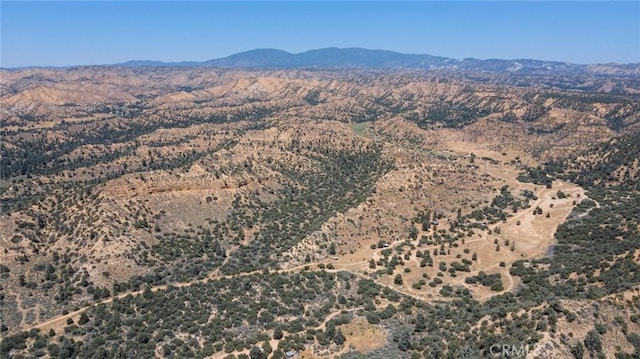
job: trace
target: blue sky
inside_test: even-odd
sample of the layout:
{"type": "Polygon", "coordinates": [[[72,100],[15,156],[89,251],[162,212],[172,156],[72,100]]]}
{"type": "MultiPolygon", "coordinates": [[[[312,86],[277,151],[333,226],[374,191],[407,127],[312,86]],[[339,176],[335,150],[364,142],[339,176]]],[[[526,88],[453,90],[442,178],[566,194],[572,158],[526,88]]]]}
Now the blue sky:
{"type": "Polygon", "coordinates": [[[275,48],[296,52],[325,47],[359,47],[391,50],[408,53],[421,53],[458,58],[529,58],[580,63],[640,62],[640,1],[624,2],[535,2],[531,1],[415,2],[177,2],[159,1],[129,2],[13,2],[2,0],[0,4],[1,28],[1,67],[48,65],[54,66],[116,63],[131,60],[202,61],[256,48],[275,48]]]}

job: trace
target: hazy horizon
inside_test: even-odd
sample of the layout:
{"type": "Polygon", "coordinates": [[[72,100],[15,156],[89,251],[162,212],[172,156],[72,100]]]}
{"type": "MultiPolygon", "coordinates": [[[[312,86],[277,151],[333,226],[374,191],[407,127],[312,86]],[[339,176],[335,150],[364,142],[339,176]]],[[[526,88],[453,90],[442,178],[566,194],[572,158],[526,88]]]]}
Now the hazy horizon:
{"type": "MultiPolygon", "coordinates": [[[[249,49],[235,53],[229,54],[221,57],[202,60],[192,60],[188,59],[173,61],[166,61],[154,59],[138,58],[129,59],[124,61],[111,63],[102,63],[59,65],[36,65],[14,66],[0,66],[3,69],[15,69],[38,68],[66,68],[90,66],[116,66],[134,62],[156,62],[170,65],[184,63],[203,63],[212,60],[217,60],[231,56],[253,51],[268,50],[275,50],[284,51],[291,54],[296,55],[311,51],[328,49],[337,47],[328,47],[326,48],[310,49],[298,52],[290,52],[285,50],[272,48],[259,48],[249,49]]],[[[640,64],[640,61],[627,63],[616,62],[602,63],[576,63],[550,59],[526,58],[485,58],[469,57],[467,58],[451,58],[455,60],[473,59],[478,60],[503,60],[512,61],[525,60],[548,61],[563,63],[569,63],[579,65],[604,64],[616,64],[620,65],[635,64],[640,64]]],[[[376,51],[391,51],[403,55],[430,55],[438,57],[442,55],[435,54],[413,53],[407,53],[384,49],[379,49],[357,48],[358,49],[376,51]]],[[[349,48],[338,48],[341,49],[351,49],[349,48]]]]}
{"type": "Polygon", "coordinates": [[[120,63],[133,60],[145,60],[170,62],[211,60],[250,50],[272,48],[294,53],[329,47],[379,49],[408,54],[426,54],[460,59],[467,58],[532,59],[586,64],[599,63],[640,63],[640,2],[634,2],[290,2],[22,2],[2,1],[1,6],[2,67],[101,65],[120,63]]]}

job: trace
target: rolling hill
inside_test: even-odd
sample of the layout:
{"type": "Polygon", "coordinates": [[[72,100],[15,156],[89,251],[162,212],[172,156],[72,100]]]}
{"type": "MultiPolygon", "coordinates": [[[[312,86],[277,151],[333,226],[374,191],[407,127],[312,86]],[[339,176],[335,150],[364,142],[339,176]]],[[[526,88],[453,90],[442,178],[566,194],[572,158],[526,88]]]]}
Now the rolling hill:
{"type": "Polygon", "coordinates": [[[137,62],[122,66],[2,70],[0,105],[0,248],[0,357],[268,357],[281,358],[291,350],[304,357],[467,358],[495,357],[495,345],[517,348],[535,357],[637,357],[640,352],[640,255],[638,199],[639,80],[633,66],[601,65],[597,71],[613,71],[605,76],[596,75],[589,66],[534,61],[462,60],[357,49],[324,49],[295,55],[276,50],[258,50],[208,62],[172,64],[137,62]]]}

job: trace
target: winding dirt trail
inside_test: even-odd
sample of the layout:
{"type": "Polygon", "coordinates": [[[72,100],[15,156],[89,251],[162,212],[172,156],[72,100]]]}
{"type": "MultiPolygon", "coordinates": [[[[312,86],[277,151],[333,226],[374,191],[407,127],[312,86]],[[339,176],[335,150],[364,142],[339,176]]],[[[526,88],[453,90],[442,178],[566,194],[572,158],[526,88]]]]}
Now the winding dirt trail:
{"type": "MultiPolygon", "coordinates": [[[[587,198],[583,189],[579,186],[559,181],[555,181],[552,189],[542,188],[536,191],[537,200],[530,200],[530,208],[524,209],[508,218],[506,222],[490,226],[491,230],[500,225],[505,238],[511,237],[518,240],[517,246],[527,254],[517,258],[507,256],[504,261],[509,264],[518,259],[531,258],[543,255],[554,240],[553,236],[558,225],[564,221],[571,211],[572,207],[563,202],[558,205],[558,199],[553,199],[559,188],[571,196],[564,201],[569,202],[579,194],[581,199],[587,198]],[[532,214],[536,207],[549,209],[551,204],[555,205],[553,212],[552,220],[541,225],[540,220],[544,220],[543,216],[532,214]]],[[[26,330],[37,328],[44,331],[49,329],[60,330],[66,326],[67,319],[72,319],[75,323],[80,315],[88,309],[98,305],[111,303],[116,299],[120,299],[130,296],[139,296],[145,289],[140,290],[121,293],[113,297],[96,302],[72,312],[52,318],[43,322],[24,328],[26,330]]],[[[184,287],[212,280],[236,278],[253,275],[262,271],[255,271],[230,275],[221,275],[218,268],[204,278],[186,282],[175,283],[156,286],[150,288],[153,292],[166,289],[170,286],[179,287],[184,287]]],[[[493,176],[507,183],[512,191],[519,191],[532,185],[519,182],[503,171],[487,166],[484,170],[493,176]]],[[[402,287],[377,281],[378,284],[418,300],[429,300],[425,293],[415,291],[408,287],[406,282],[402,287]]],[[[369,279],[371,278],[357,271],[369,262],[364,260],[356,262],[338,264],[337,268],[326,271],[332,272],[349,271],[360,278],[369,279]]],[[[505,280],[505,291],[513,290],[516,282],[505,267],[500,267],[493,263],[487,263],[487,266],[478,270],[498,270],[505,280]]],[[[484,230],[478,238],[466,240],[464,244],[471,244],[483,242],[489,246],[493,246],[489,239],[488,232],[484,230]]],[[[399,241],[389,244],[388,248],[378,248],[371,254],[375,261],[380,260],[382,250],[392,249],[406,242],[399,241]]],[[[304,264],[276,271],[280,273],[288,273],[297,271],[307,267],[318,266],[321,262],[304,264]]],[[[420,248],[424,251],[440,248],[439,244],[420,248]]],[[[482,294],[476,299],[483,300],[497,293],[482,294]]]]}
{"type": "MultiPolygon", "coordinates": [[[[128,296],[135,297],[143,293],[145,289],[140,290],[124,292],[116,295],[93,303],[77,310],[55,317],[43,322],[35,324],[23,329],[27,331],[34,329],[39,329],[42,331],[53,329],[57,331],[67,325],[66,322],[70,318],[76,322],[80,315],[87,310],[102,304],[109,304],[118,299],[122,299],[128,296]]],[[[213,270],[208,276],[203,279],[198,279],[191,281],[159,285],[149,288],[153,292],[164,290],[171,286],[179,288],[186,287],[200,283],[204,283],[210,280],[215,280],[237,278],[258,274],[263,272],[259,270],[229,275],[221,275],[217,274],[217,270],[213,270]]],[[[285,273],[294,272],[302,269],[307,266],[311,266],[313,264],[307,264],[281,270],[271,272],[274,273],[285,273]]]]}
{"type": "MultiPolygon", "coordinates": [[[[529,200],[529,208],[519,210],[505,221],[487,226],[493,233],[490,238],[488,230],[479,232],[477,237],[465,240],[465,247],[477,251],[479,259],[474,264],[474,272],[482,271],[501,274],[504,290],[500,292],[492,292],[485,288],[470,286],[465,284],[462,277],[451,279],[448,284],[465,286],[472,290],[476,299],[482,301],[498,294],[514,290],[518,282],[509,272],[510,264],[517,260],[543,257],[555,240],[555,232],[558,226],[566,220],[573,208],[572,202],[577,199],[582,200],[588,198],[582,188],[574,184],[557,180],[553,182],[552,188],[520,182],[515,179],[516,170],[512,168],[506,170],[499,166],[485,166],[484,171],[502,183],[508,185],[511,192],[517,194],[526,189],[533,191],[535,198],[529,200]],[[495,255],[495,245],[492,237],[500,238],[500,246],[507,240],[515,246],[515,251],[502,250],[499,255],[495,255]],[[567,194],[567,198],[557,198],[558,189],[567,194]],[[537,208],[544,210],[542,215],[534,215],[537,208]],[[496,226],[501,228],[500,234],[495,233],[496,226]],[[499,263],[504,261],[504,267],[499,263]],[[546,217],[547,212],[550,216],[546,217]]],[[[433,300],[434,290],[414,290],[407,281],[401,286],[389,283],[385,278],[386,283],[380,280],[375,281],[389,288],[420,300],[433,300]]],[[[360,276],[367,270],[369,259],[360,261],[351,262],[341,261],[336,263],[338,268],[353,272],[360,276]]],[[[377,248],[372,251],[369,258],[373,258],[376,262],[380,260],[382,251],[389,249],[393,251],[399,246],[404,245],[406,241],[389,242],[386,248],[377,248]]],[[[413,256],[404,263],[411,263],[420,273],[419,258],[413,256]]],[[[424,252],[440,248],[440,243],[418,248],[424,252]]],[[[418,239],[408,242],[417,246],[418,239]]]]}

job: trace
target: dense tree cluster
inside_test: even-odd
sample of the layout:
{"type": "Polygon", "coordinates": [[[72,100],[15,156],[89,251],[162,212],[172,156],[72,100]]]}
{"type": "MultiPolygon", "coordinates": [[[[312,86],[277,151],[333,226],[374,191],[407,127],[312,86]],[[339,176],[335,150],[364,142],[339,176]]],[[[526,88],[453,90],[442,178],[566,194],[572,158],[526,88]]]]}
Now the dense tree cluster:
{"type": "Polygon", "coordinates": [[[381,157],[381,148],[373,146],[359,150],[340,150],[324,149],[308,154],[317,164],[317,169],[311,172],[294,171],[285,164],[275,164],[277,170],[285,174],[298,185],[285,189],[277,201],[261,208],[253,213],[253,220],[262,224],[250,243],[242,246],[235,251],[227,265],[222,268],[225,273],[235,273],[256,270],[266,266],[277,267],[279,261],[278,254],[288,249],[313,232],[319,229],[322,224],[337,212],[343,212],[363,201],[371,192],[374,183],[382,175],[391,169],[392,164],[381,157]]]}

